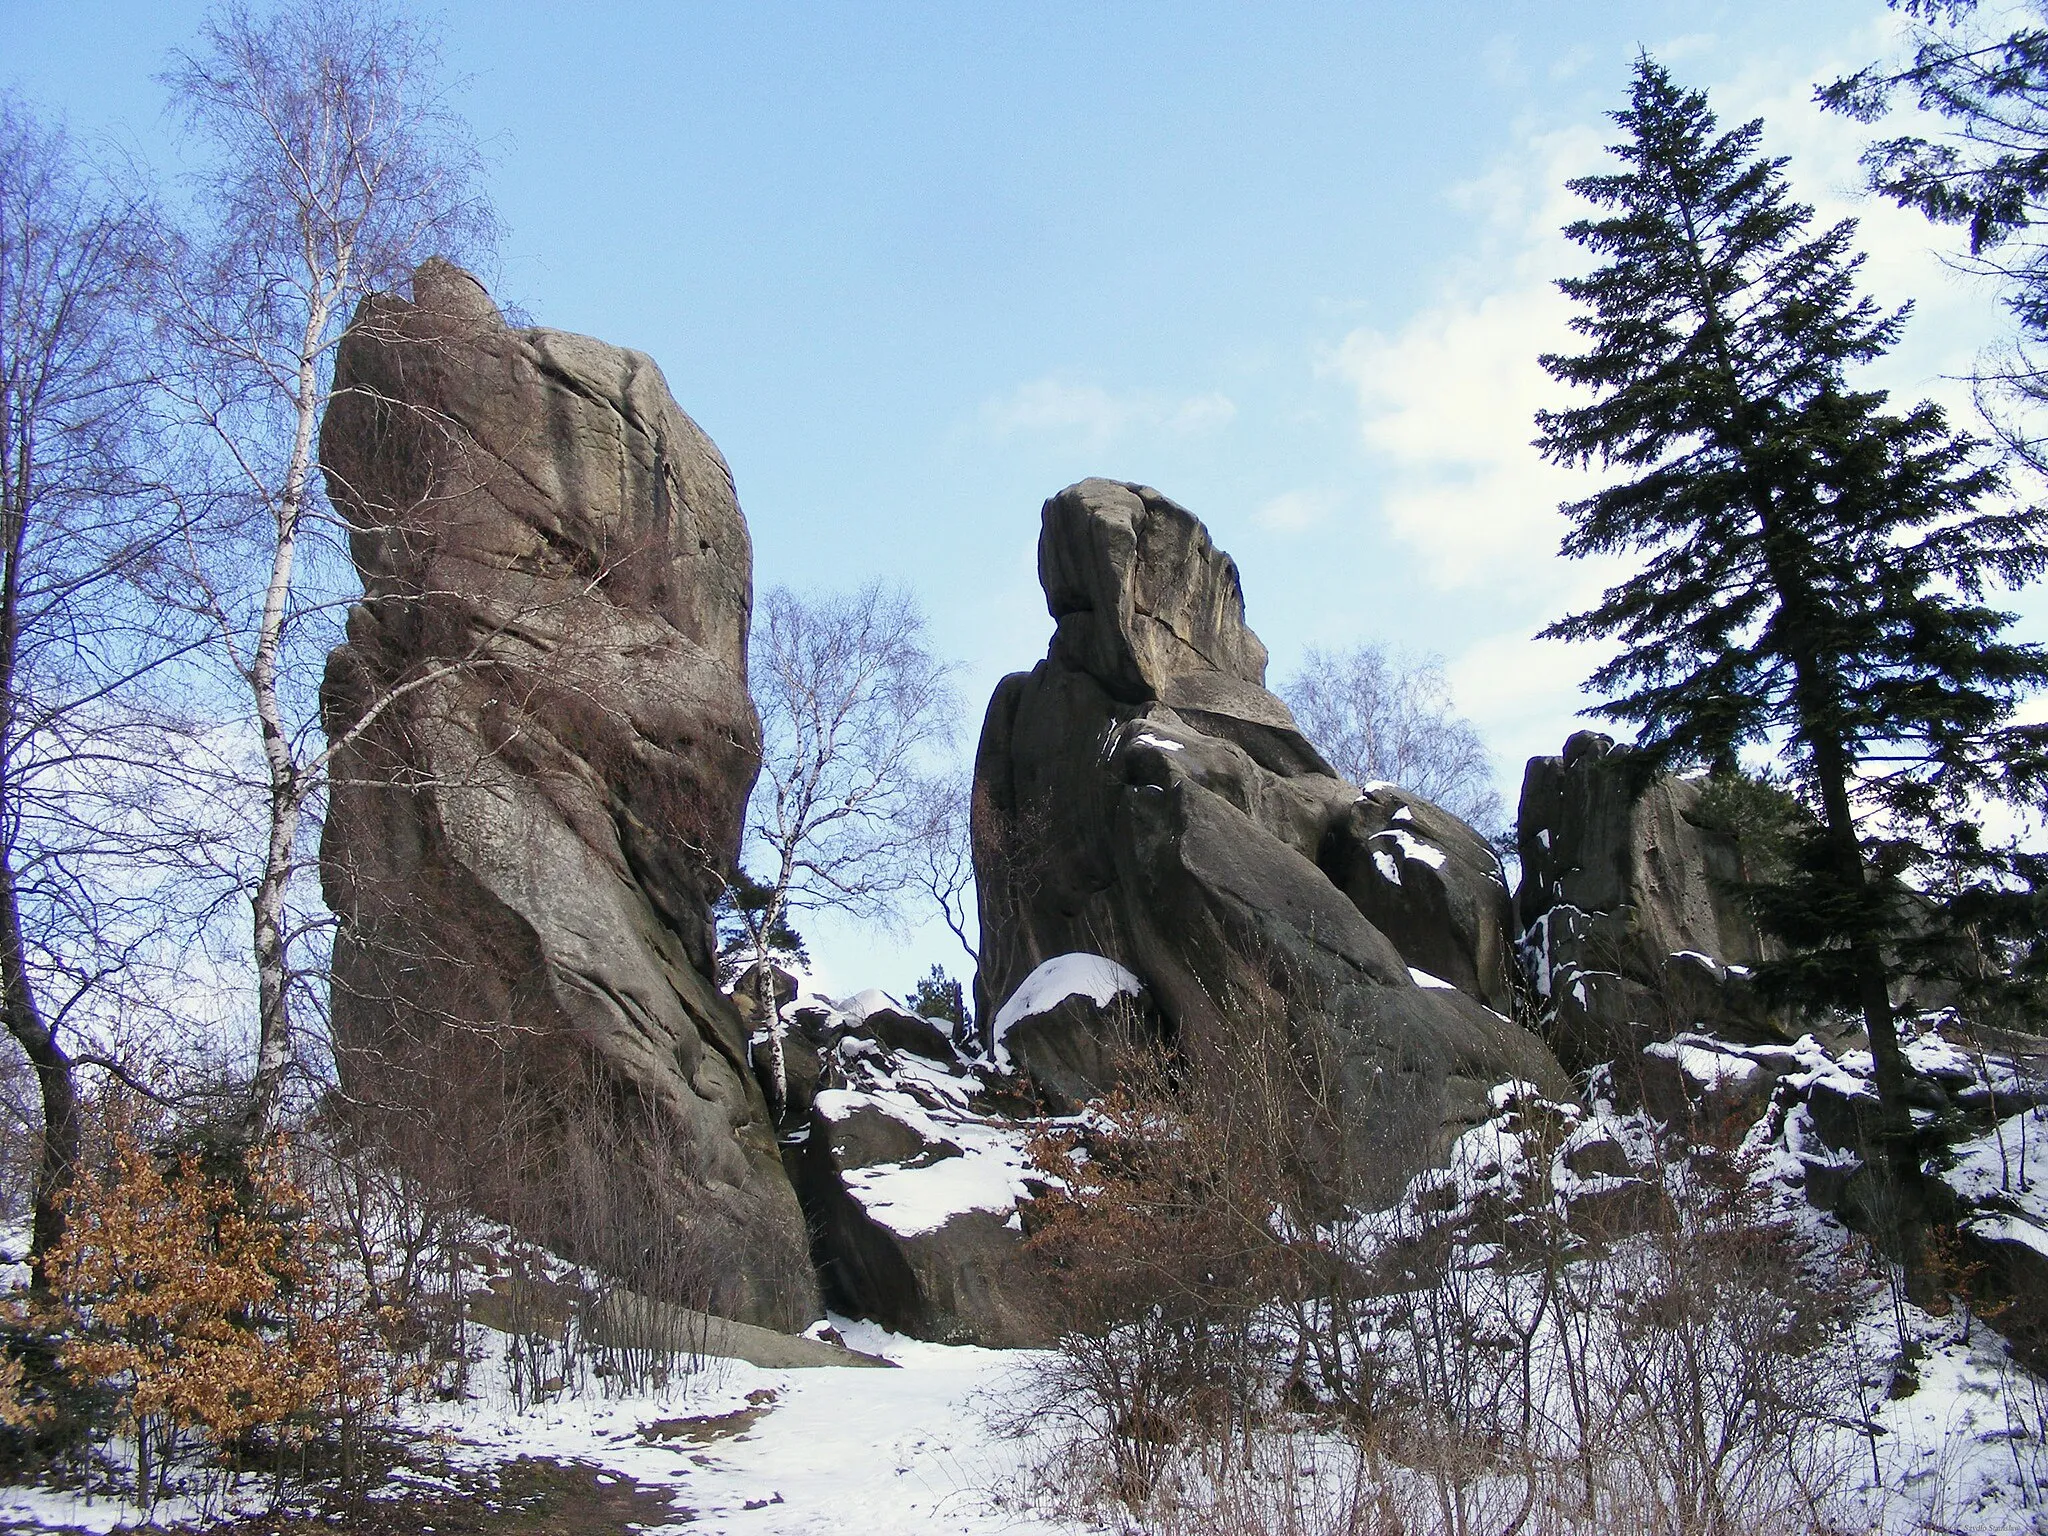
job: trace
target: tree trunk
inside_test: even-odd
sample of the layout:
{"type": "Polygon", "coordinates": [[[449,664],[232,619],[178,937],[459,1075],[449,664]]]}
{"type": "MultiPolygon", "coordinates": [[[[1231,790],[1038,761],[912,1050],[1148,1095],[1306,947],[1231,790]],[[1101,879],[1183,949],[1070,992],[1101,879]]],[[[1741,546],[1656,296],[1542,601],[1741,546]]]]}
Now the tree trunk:
{"type": "MultiPolygon", "coordinates": [[[[1923,1306],[1936,1299],[1938,1289],[1926,1248],[1926,1194],[1906,1092],[1906,1072],[1889,990],[1889,971],[1880,945],[1867,931],[1851,941],[1850,953],[1873,1064],[1879,1107],[1879,1169],[1890,1208],[1877,1214],[1896,1246],[1909,1297],[1923,1306]]],[[[1834,877],[1847,890],[1862,898],[1869,890],[1868,873],[1863,860],[1848,793],[1849,769],[1839,741],[1810,741],[1821,782],[1825,826],[1834,877]]]]}
{"type": "Polygon", "coordinates": [[[33,1193],[33,1219],[30,1258],[32,1287],[47,1289],[44,1260],[62,1238],[65,1226],[64,1197],[78,1160],[81,1132],[74,1067],[37,1005],[29,981],[13,870],[9,862],[0,858],[0,1000],[9,1033],[22,1048],[37,1077],[43,1112],[43,1134],[33,1193]]]}
{"type": "MultiPolygon", "coordinates": [[[[44,1259],[62,1238],[65,1222],[63,1199],[78,1158],[80,1131],[75,1070],[37,1002],[29,973],[12,842],[0,850],[0,1006],[8,1030],[27,1057],[37,1078],[43,1113],[43,1132],[34,1185],[30,1258],[32,1287],[47,1289],[44,1259]]],[[[36,480],[33,436],[18,396],[11,387],[0,394],[7,411],[5,457],[12,460],[0,497],[4,504],[4,568],[0,568],[0,819],[10,826],[17,824],[19,807],[16,774],[18,665],[21,645],[23,561],[36,480]]]]}
{"type": "MultiPolygon", "coordinates": [[[[259,994],[258,1053],[242,1125],[251,1144],[270,1132],[289,1059],[286,900],[299,821],[307,789],[285,727],[277,681],[300,526],[306,503],[320,405],[317,361],[329,314],[328,289],[316,283],[302,338],[294,399],[295,431],[283,486],[274,508],[276,539],[260,625],[247,675],[258,717],[269,782],[269,819],[264,864],[252,901],[259,994]]],[[[346,278],[346,256],[330,291],[339,291],[346,278]]]]}
{"type": "Polygon", "coordinates": [[[777,1001],[770,955],[770,942],[782,915],[785,897],[779,888],[771,899],[756,936],[756,957],[755,974],[757,998],[769,1033],[771,1119],[779,1123],[787,1103],[787,1080],[785,1026],[777,1001]]]}

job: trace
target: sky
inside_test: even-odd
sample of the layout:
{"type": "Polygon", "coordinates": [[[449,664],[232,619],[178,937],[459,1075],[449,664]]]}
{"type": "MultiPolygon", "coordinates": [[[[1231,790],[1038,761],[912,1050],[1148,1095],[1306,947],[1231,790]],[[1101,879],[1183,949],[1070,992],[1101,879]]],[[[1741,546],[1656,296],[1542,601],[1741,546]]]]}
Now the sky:
{"type": "MultiPolygon", "coordinates": [[[[1374,642],[1443,659],[1456,703],[1487,739],[1510,807],[1527,757],[1562,745],[1596,655],[1532,638],[1616,574],[1557,560],[1558,502],[1586,492],[1586,477],[1542,464],[1531,445],[1535,409],[1568,403],[1534,359],[1572,344],[1554,278],[1583,265],[1558,230],[1578,210],[1563,181],[1599,169],[1639,49],[1708,92],[1726,124],[1763,115],[1766,145],[1825,218],[1859,217],[1870,291],[1917,307],[1903,344],[1866,381],[1968,410],[1970,363],[2004,328],[1995,296],[1944,263],[1945,234],[1861,193],[1857,156],[1870,131],[1813,108],[1812,86],[1889,52],[1897,19],[1877,0],[1422,4],[1206,1],[548,4],[500,0],[438,8],[455,95],[492,161],[490,187],[508,231],[493,291],[540,322],[648,351],[731,464],[754,539],[756,587],[845,588],[881,576],[919,593],[939,652],[957,661],[963,762],[995,681],[1040,659],[1051,630],[1034,572],[1039,504],[1089,474],[1149,483],[1193,510],[1240,565],[1248,613],[1282,681],[1308,647],[1374,642]]],[[[0,0],[0,78],[72,128],[172,170],[170,121],[156,74],[198,32],[202,3],[0,0]]],[[[965,958],[935,923],[892,937],[815,919],[807,932],[830,985],[904,989],[935,960],[961,975],[965,958]]],[[[2048,639],[2048,600],[2022,594],[2025,634],[2048,639]]]]}

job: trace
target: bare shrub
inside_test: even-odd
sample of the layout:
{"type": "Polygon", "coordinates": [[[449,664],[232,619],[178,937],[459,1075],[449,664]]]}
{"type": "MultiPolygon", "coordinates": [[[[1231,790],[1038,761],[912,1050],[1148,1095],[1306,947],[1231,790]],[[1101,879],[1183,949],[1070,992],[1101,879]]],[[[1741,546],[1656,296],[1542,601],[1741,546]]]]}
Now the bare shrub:
{"type": "Polygon", "coordinates": [[[1068,1315],[1025,1417],[1056,1432],[1059,1476],[1164,1531],[1651,1532],[1706,1536],[1818,1530],[1844,1481],[1857,1400],[1840,1341],[1852,1293],[1764,1192],[1753,1157],[1704,1132],[1701,1145],[1666,1137],[1636,1178],[1622,1178],[1582,1208],[1561,1157],[1587,1116],[1516,1086],[1495,1092],[1495,1113],[1385,1204],[1388,1159],[1423,1160],[1357,1128],[1356,1119],[1414,1124],[1336,1095],[1335,1040],[1253,1000],[1196,1049],[1152,1052],[1127,1063],[1119,1092],[1035,1146],[1038,1168],[1055,1184],[1032,1244],[1059,1267],[1068,1315]]]}

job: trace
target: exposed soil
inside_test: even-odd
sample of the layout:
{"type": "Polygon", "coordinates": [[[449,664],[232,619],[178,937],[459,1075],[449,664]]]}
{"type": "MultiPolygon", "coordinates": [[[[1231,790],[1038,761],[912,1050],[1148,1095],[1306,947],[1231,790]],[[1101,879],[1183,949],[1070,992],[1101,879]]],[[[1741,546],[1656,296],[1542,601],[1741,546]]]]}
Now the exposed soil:
{"type": "Polygon", "coordinates": [[[701,1444],[737,1437],[753,1427],[772,1407],[777,1394],[771,1390],[758,1390],[747,1395],[748,1407],[719,1415],[682,1417],[659,1420],[640,1426],[641,1440],[651,1443],[681,1440],[701,1444]]]}
{"type": "Polygon", "coordinates": [[[209,1534],[233,1532],[238,1536],[505,1536],[618,1536],[650,1527],[691,1521],[697,1512],[671,1503],[668,1494],[584,1462],[521,1458],[471,1476],[455,1489],[412,1488],[395,1497],[344,1499],[314,1513],[254,1516],[209,1527],[209,1534]]]}

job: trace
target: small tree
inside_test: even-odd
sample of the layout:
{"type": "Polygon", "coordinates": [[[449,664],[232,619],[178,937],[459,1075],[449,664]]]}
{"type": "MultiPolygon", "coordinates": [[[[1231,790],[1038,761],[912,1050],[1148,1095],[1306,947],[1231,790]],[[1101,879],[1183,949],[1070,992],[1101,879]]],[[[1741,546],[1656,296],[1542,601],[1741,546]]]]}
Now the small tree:
{"type": "Polygon", "coordinates": [[[919,827],[912,844],[911,865],[913,885],[938,913],[972,965],[979,965],[978,929],[971,939],[969,925],[975,916],[975,878],[971,817],[971,786],[956,774],[944,773],[922,781],[913,813],[919,827]]]}
{"type": "Polygon", "coordinates": [[[766,874],[756,883],[763,896],[733,903],[757,962],[762,1014],[769,1027],[772,1089],[778,1111],[786,1092],[783,1022],[773,996],[768,962],[790,911],[828,908],[867,918],[888,918],[912,882],[911,858],[919,846],[919,770],[922,754],[949,741],[955,705],[946,667],[928,648],[923,614],[908,593],[873,582],[853,593],[801,596],[781,587],[767,593],[753,639],[749,677],[762,722],[762,766],[748,815],[748,854],[766,874]]]}
{"type": "Polygon", "coordinates": [[[1593,404],[1537,415],[1544,455],[1564,465],[1608,464],[1624,472],[1620,482],[1567,506],[1566,556],[1642,551],[1645,568],[1544,634],[1570,640],[1617,638],[1623,648],[1587,684],[1608,697],[1599,712],[1637,725],[1651,761],[1730,767],[1746,745],[1787,749],[1795,787],[1813,814],[1781,882],[1757,889],[1761,916],[1791,947],[1762,977],[1783,996],[1862,1012],[1877,1070],[1885,1174],[1899,1201],[1898,1230],[1912,1262],[1918,1170],[1891,994],[1907,878],[1996,884],[2010,866],[1977,832],[1981,796],[2029,797],[2048,773],[2043,730],[2011,724],[2016,701],[2048,678],[2048,653],[2005,638],[2011,617],[1979,600],[1988,583],[2030,580],[2047,561],[2048,512],[1979,510],[2001,484],[1930,402],[1897,415],[1882,393],[1851,391],[1847,371],[1887,352],[1905,319],[1856,294],[1852,222],[1810,236],[1811,210],[1790,200],[1781,161],[1758,157],[1759,121],[1722,133],[1702,93],[1684,91],[1647,55],[1638,61],[1617,153],[1625,168],[1569,183],[1604,212],[1568,226],[1569,237],[1605,259],[1593,273],[1559,282],[1583,310],[1572,324],[1592,344],[1584,354],[1542,358],[1552,377],[1596,393],[1593,404]]]}
{"type": "Polygon", "coordinates": [[[1305,733],[1341,775],[1356,783],[1388,781],[1443,806],[1489,836],[1503,830],[1504,818],[1487,749],[1472,724],[1456,714],[1440,660],[1401,654],[1367,643],[1341,653],[1310,647],[1298,672],[1278,689],[1305,733]]]}
{"type": "Polygon", "coordinates": [[[911,1012],[926,1018],[943,1021],[953,1026],[956,1038],[961,1037],[971,1023],[962,982],[947,976],[942,967],[935,963],[927,976],[920,979],[907,998],[911,1012]]]}
{"type": "Polygon", "coordinates": [[[271,1125],[291,1057],[295,877],[305,865],[301,838],[317,808],[332,747],[318,749],[315,669],[333,643],[354,582],[339,546],[341,527],[316,472],[315,434],[330,395],[334,347],[361,298],[397,286],[430,254],[461,259],[491,246],[495,221],[476,187],[480,161],[466,128],[445,106],[432,29],[370,0],[290,0],[260,18],[241,0],[228,0],[210,15],[200,50],[180,56],[167,78],[176,106],[210,157],[196,187],[211,233],[186,251],[162,317],[169,358],[162,384],[187,429],[196,459],[188,468],[186,566],[180,598],[208,627],[222,680],[241,699],[261,752],[245,869],[258,988],[257,1053],[244,1124],[253,1140],[271,1125]]]}
{"type": "Polygon", "coordinates": [[[271,1143],[225,1171],[210,1170],[197,1150],[159,1158],[125,1125],[113,1133],[108,1167],[82,1171],[70,1196],[71,1221],[48,1263],[62,1316],[58,1359],[67,1373],[81,1382],[110,1385],[137,1441],[136,1490],[146,1506],[160,1488],[181,1432],[198,1431],[219,1451],[238,1451],[259,1430],[273,1435],[279,1448],[305,1439],[328,1421],[347,1424],[389,1400],[402,1384],[376,1332],[388,1318],[368,1310],[343,1285],[341,1255],[330,1234],[310,1219],[308,1202],[289,1174],[283,1144],[271,1143]]]}

